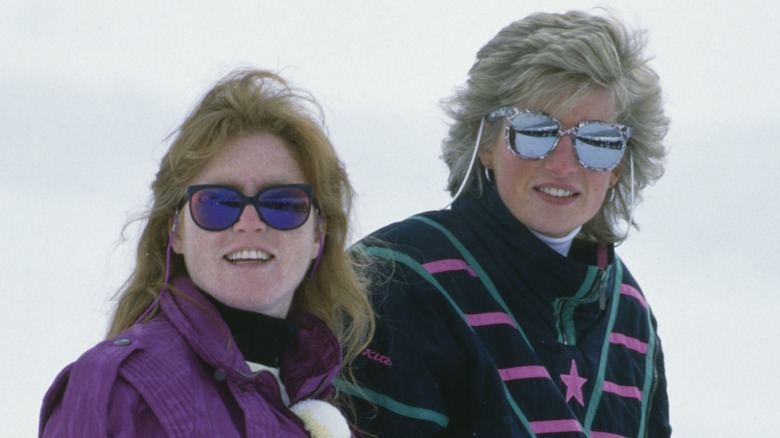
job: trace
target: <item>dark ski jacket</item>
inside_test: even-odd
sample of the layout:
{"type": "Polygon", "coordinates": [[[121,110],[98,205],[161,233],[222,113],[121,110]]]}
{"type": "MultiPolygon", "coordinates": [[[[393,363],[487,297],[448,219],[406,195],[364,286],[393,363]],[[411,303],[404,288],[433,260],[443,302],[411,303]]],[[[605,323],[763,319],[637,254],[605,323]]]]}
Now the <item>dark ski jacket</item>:
{"type": "Polygon", "coordinates": [[[376,335],[355,366],[359,386],[337,382],[337,388],[353,395],[358,407],[356,420],[361,429],[380,437],[579,437],[608,438],[631,437],[665,437],[671,434],[662,348],[656,329],[656,321],[641,290],[612,247],[575,240],[568,257],[564,257],[539,240],[507,210],[493,187],[487,186],[481,198],[464,197],[455,202],[451,210],[427,212],[383,228],[354,247],[374,260],[374,298],[379,320],[376,335]]]}

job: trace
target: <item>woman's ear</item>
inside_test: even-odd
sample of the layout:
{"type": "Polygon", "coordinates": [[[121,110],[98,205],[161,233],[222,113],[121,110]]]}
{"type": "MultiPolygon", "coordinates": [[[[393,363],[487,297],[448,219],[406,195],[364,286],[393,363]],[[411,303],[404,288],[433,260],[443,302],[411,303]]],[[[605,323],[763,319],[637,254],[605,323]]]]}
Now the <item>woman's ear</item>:
{"type": "Polygon", "coordinates": [[[616,166],[611,172],[609,186],[613,188],[619,179],[621,174],[621,170],[620,166],[616,166]]]}
{"type": "Polygon", "coordinates": [[[480,151],[478,154],[481,162],[484,168],[488,168],[489,169],[493,167],[493,148],[489,147],[480,151]]]}

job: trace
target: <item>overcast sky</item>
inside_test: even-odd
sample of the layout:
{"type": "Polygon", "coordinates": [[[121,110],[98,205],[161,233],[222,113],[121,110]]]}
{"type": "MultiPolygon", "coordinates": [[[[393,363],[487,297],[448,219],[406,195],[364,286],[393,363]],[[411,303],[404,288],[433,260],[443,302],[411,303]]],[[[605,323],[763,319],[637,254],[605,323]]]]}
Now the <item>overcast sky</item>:
{"type": "Polygon", "coordinates": [[[278,70],[295,84],[312,92],[324,107],[328,129],[357,191],[353,233],[355,240],[384,224],[448,204],[445,168],[438,156],[447,125],[437,102],[462,83],[478,49],[506,24],[538,10],[557,11],[609,6],[633,26],[648,28],[651,63],[661,76],[672,126],[666,141],[670,151],[666,175],[650,189],[635,216],[642,228],[617,250],[641,284],[657,316],[666,354],[672,422],[677,437],[775,436],[780,428],[780,382],[778,242],[780,151],[777,110],[780,99],[780,39],[774,30],[780,20],[780,3],[767,1],[503,1],[202,1],[174,2],[157,0],[53,2],[0,0],[0,240],[0,437],[35,436],[40,399],[58,372],[104,336],[114,294],[129,273],[138,225],[123,226],[146,207],[151,182],[170,135],[211,83],[236,67],[253,66],[278,70]]]}

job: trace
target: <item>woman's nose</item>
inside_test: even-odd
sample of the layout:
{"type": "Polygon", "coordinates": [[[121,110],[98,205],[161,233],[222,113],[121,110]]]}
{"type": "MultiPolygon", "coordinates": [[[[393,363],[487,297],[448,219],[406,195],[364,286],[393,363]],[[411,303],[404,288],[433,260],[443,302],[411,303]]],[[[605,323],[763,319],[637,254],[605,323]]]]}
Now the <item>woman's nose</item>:
{"type": "Polygon", "coordinates": [[[251,205],[246,205],[243,210],[237,222],[234,224],[233,229],[237,231],[258,231],[266,228],[267,224],[262,220],[256,208],[251,205]]]}
{"type": "Polygon", "coordinates": [[[579,165],[576,155],[573,136],[567,132],[559,140],[554,150],[544,159],[545,167],[550,171],[557,174],[567,174],[576,172],[579,165]]]}

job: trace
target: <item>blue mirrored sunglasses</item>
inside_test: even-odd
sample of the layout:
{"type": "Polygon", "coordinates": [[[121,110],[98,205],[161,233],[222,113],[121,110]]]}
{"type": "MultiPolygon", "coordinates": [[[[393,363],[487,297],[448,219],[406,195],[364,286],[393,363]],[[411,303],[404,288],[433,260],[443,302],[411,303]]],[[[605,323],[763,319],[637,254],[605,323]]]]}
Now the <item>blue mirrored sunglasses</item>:
{"type": "Polygon", "coordinates": [[[300,227],[308,220],[313,202],[312,197],[313,188],[307,184],[285,184],[265,187],[253,196],[247,196],[233,187],[221,185],[197,185],[189,186],[179,208],[189,201],[189,209],[192,219],[200,228],[210,231],[219,231],[227,229],[237,223],[244,209],[248,204],[254,206],[261,220],[270,227],[280,230],[290,230],[300,227]]]}

